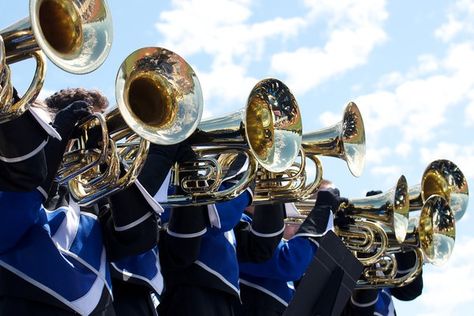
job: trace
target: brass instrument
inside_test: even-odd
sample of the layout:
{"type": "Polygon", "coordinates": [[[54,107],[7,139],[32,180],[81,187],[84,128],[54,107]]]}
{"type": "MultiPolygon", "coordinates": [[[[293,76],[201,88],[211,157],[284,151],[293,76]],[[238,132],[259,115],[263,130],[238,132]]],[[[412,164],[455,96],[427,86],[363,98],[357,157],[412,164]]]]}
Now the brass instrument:
{"type": "Polygon", "coordinates": [[[410,210],[419,210],[430,196],[436,194],[445,198],[448,202],[457,222],[462,218],[467,208],[469,195],[467,180],[459,167],[449,160],[437,160],[430,163],[426,168],[423,174],[422,179],[420,184],[409,189],[410,201],[410,210]]]}
{"type": "Polygon", "coordinates": [[[303,134],[302,145],[306,154],[310,154],[337,157],[345,160],[351,173],[357,177],[361,175],[364,168],[365,160],[365,129],[361,114],[357,106],[354,102],[349,102],[345,108],[342,121],[330,127],[307,134],[303,134]]]}
{"type": "MultiPolygon", "coordinates": [[[[379,224],[391,229],[395,232],[396,238],[401,242],[404,240],[408,225],[409,202],[408,197],[408,186],[405,177],[402,175],[398,180],[395,187],[383,193],[367,197],[355,199],[349,199],[348,204],[341,204],[340,209],[345,215],[355,219],[368,220],[379,224]]],[[[308,214],[315,205],[316,200],[311,199],[294,203],[302,213],[308,214]]]]}
{"type": "Polygon", "coordinates": [[[351,224],[346,227],[335,227],[335,232],[343,241],[349,250],[352,250],[358,260],[366,266],[378,261],[380,257],[384,254],[392,236],[401,243],[405,238],[408,225],[408,215],[409,207],[407,182],[405,176],[400,176],[395,187],[383,193],[364,198],[354,199],[349,199],[348,203],[344,203],[338,208],[345,216],[354,219],[354,224],[351,224]]]}
{"type": "MultiPolygon", "coordinates": [[[[389,245],[390,238],[394,238],[401,243],[405,238],[408,226],[408,214],[409,210],[408,187],[405,176],[401,176],[398,180],[396,186],[384,193],[368,197],[353,199],[349,199],[348,203],[341,204],[338,211],[353,220],[353,224],[350,224],[346,227],[339,227],[335,226],[335,232],[343,241],[348,249],[352,251],[357,258],[365,265],[369,265],[378,261],[384,254],[389,245]]],[[[293,221],[302,222],[315,205],[316,200],[312,199],[303,201],[299,201],[294,204],[302,215],[298,218],[287,219],[287,221],[293,221]]]]}
{"type": "Polygon", "coordinates": [[[244,109],[225,116],[206,120],[200,123],[196,132],[190,139],[195,146],[235,146],[245,148],[249,148],[255,158],[262,167],[273,172],[282,172],[291,166],[299,153],[302,135],[302,121],[300,111],[295,98],[287,86],[282,82],[276,79],[271,78],[262,80],[255,85],[250,94],[244,109]]]}
{"type": "Polygon", "coordinates": [[[95,114],[92,119],[82,123],[77,129],[79,136],[71,142],[72,148],[63,158],[63,166],[58,173],[59,182],[69,181],[71,195],[81,205],[88,205],[129,185],[136,179],[146,159],[150,142],[167,145],[181,142],[194,132],[202,115],[203,103],[201,87],[195,72],[185,60],[175,53],[163,48],[149,47],[136,50],[125,59],[119,68],[116,79],[116,95],[117,105],[105,114],[103,120],[100,114],[95,114]],[[88,136],[95,129],[101,131],[100,148],[87,148],[88,136]],[[126,173],[121,172],[120,164],[125,164],[126,173]]]}
{"type": "Polygon", "coordinates": [[[363,274],[365,279],[358,281],[357,288],[393,287],[406,285],[411,282],[420,272],[424,263],[430,263],[438,266],[445,263],[449,258],[453,250],[455,242],[455,220],[454,215],[447,201],[442,197],[438,195],[431,195],[424,204],[418,217],[411,217],[407,234],[404,242],[400,243],[393,238],[389,238],[389,244],[384,255],[379,261],[365,267],[363,274]],[[397,276],[397,267],[395,254],[404,251],[415,251],[416,257],[416,264],[409,272],[401,276],[397,276]]]}
{"type": "MultiPolygon", "coordinates": [[[[162,204],[166,206],[174,206],[208,204],[230,199],[245,190],[244,183],[249,184],[257,174],[257,164],[272,172],[281,172],[291,167],[299,153],[302,134],[302,123],[299,108],[295,99],[287,86],[279,80],[270,78],[262,80],[255,85],[250,94],[245,108],[229,115],[204,121],[199,124],[196,132],[190,137],[190,141],[202,159],[208,166],[212,161],[206,157],[216,157],[223,153],[234,155],[238,152],[245,154],[249,163],[249,168],[239,181],[238,188],[229,190],[229,194],[223,195],[217,190],[222,182],[223,178],[203,181],[202,174],[195,177],[194,185],[183,185],[183,179],[178,179],[184,168],[189,175],[189,164],[176,167],[173,176],[174,182],[183,189],[185,195],[170,195],[162,204]]],[[[222,162],[227,161],[222,167],[213,165],[212,170],[227,169],[235,157],[231,159],[223,159],[222,162]]],[[[187,181],[192,181],[188,176],[187,181]]]]}
{"type": "Polygon", "coordinates": [[[85,0],[30,0],[29,9],[29,16],[0,31],[0,35],[3,39],[2,57],[0,61],[3,69],[2,90],[0,100],[0,122],[4,122],[15,118],[21,115],[38,95],[43,85],[45,74],[45,59],[43,53],[55,64],[62,69],[71,73],[82,74],[90,72],[98,68],[105,60],[110,50],[112,41],[112,23],[109,9],[104,0],[91,1],[85,0]],[[10,79],[10,72],[7,65],[29,58],[34,58],[37,64],[35,73],[32,82],[21,100],[12,105],[12,99],[8,97],[12,90],[10,79]]]}
{"type": "Polygon", "coordinates": [[[323,169],[320,161],[318,155],[337,157],[346,161],[350,171],[355,176],[360,176],[364,167],[365,155],[365,130],[361,114],[357,106],[354,102],[349,102],[346,106],[344,111],[342,120],[338,123],[334,125],[318,131],[303,135],[302,145],[303,149],[300,150],[299,161],[297,161],[289,168],[282,172],[276,173],[260,168],[257,175],[256,187],[254,196],[253,203],[267,203],[273,200],[277,200],[280,202],[291,202],[309,199],[316,191],[322,178],[323,169]],[[315,166],[315,177],[312,181],[308,181],[306,170],[306,160],[310,160],[315,166]]]}
{"type": "Polygon", "coordinates": [[[345,205],[341,205],[340,207],[347,216],[370,220],[385,226],[394,232],[396,239],[401,243],[405,238],[408,226],[409,200],[408,191],[408,187],[405,176],[401,176],[398,180],[396,186],[384,193],[367,197],[356,199],[349,199],[349,202],[345,205]]]}
{"type": "Polygon", "coordinates": [[[356,288],[361,289],[369,289],[389,287],[399,287],[404,286],[412,282],[421,272],[423,264],[423,251],[419,248],[414,248],[413,251],[415,255],[415,265],[408,271],[402,275],[398,275],[398,267],[397,260],[394,253],[385,253],[375,262],[369,265],[365,265],[362,274],[364,278],[357,281],[356,288]]]}
{"type": "Polygon", "coordinates": [[[297,159],[290,168],[282,172],[275,173],[261,168],[257,169],[256,182],[256,187],[254,191],[253,204],[264,204],[270,201],[289,202],[293,202],[308,198],[316,192],[322,179],[323,172],[321,162],[316,155],[304,155],[304,151],[301,147],[301,152],[297,159]],[[314,179],[309,179],[306,171],[308,159],[315,165],[315,174],[314,179]]]}
{"type": "Polygon", "coordinates": [[[162,206],[207,205],[232,199],[238,196],[245,191],[253,180],[257,172],[258,163],[249,149],[228,147],[229,148],[222,148],[218,146],[209,146],[195,149],[195,151],[200,158],[196,161],[183,162],[175,165],[172,171],[172,182],[174,186],[181,188],[182,193],[169,194],[164,201],[159,201],[162,206]],[[232,186],[220,187],[224,180],[224,176],[233,162],[239,154],[244,155],[248,162],[248,164],[238,179],[232,182],[232,186]]]}

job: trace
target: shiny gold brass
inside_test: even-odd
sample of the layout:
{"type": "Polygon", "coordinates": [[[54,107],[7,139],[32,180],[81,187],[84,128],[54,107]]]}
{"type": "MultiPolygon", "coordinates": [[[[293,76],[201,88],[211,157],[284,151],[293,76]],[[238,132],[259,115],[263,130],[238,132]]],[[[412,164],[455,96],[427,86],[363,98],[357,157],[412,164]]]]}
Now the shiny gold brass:
{"type": "Polygon", "coordinates": [[[105,60],[110,50],[112,39],[112,24],[109,10],[105,0],[90,1],[86,0],[30,0],[29,9],[29,16],[0,31],[0,37],[2,37],[0,62],[3,74],[1,89],[7,91],[1,92],[0,103],[0,123],[11,120],[21,115],[36,98],[42,88],[45,77],[45,55],[55,64],[62,69],[71,73],[82,74],[90,72],[98,68],[105,60]],[[20,101],[14,103],[12,99],[8,98],[12,89],[8,65],[28,58],[34,58],[36,62],[36,69],[32,82],[20,101]]]}
{"type": "Polygon", "coordinates": [[[173,207],[191,205],[203,205],[212,204],[232,199],[238,196],[246,190],[255,177],[258,165],[257,161],[249,149],[237,147],[227,146],[225,149],[220,146],[209,146],[205,147],[199,147],[194,150],[199,158],[195,161],[183,162],[174,166],[171,176],[172,182],[175,186],[180,188],[180,193],[170,194],[159,203],[165,207],[173,207]],[[234,179],[225,186],[221,186],[230,167],[238,155],[243,155],[247,162],[238,178],[234,179]]]}
{"type": "Polygon", "coordinates": [[[460,220],[463,216],[467,208],[469,197],[469,192],[466,178],[458,166],[449,160],[435,160],[428,165],[425,170],[422,177],[421,184],[410,188],[409,190],[410,200],[410,210],[420,210],[427,199],[432,195],[439,195],[445,198],[448,202],[455,217],[456,221],[460,220]]]}
{"type": "MultiPolygon", "coordinates": [[[[382,194],[356,199],[349,199],[348,203],[341,204],[340,209],[345,215],[351,218],[362,220],[361,225],[366,221],[374,222],[380,225],[388,232],[393,232],[396,239],[401,242],[404,240],[408,226],[408,214],[409,210],[408,189],[406,178],[402,175],[398,180],[396,186],[382,194]]],[[[314,198],[294,203],[298,209],[307,214],[313,207],[315,203],[314,198]]]]}
{"type": "Polygon", "coordinates": [[[252,154],[262,167],[273,172],[281,172],[291,167],[299,152],[301,143],[302,131],[302,122],[300,112],[296,100],[286,85],[279,80],[270,78],[262,80],[256,84],[249,95],[246,107],[242,110],[225,116],[211,119],[201,122],[196,133],[190,139],[195,146],[220,146],[225,147],[230,146],[234,147],[249,148],[252,154]]]}
{"type": "Polygon", "coordinates": [[[442,197],[438,195],[431,195],[424,204],[418,216],[414,216],[410,217],[410,222],[405,240],[399,243],[395,238],[388,238],[389,243],[379,261],[365,266],[363,274],[365,278],[358,281],[357,288],[393,287],[406,285],[412,281],[420,273],[424,263],[430,263],[438,266],[444,264],[450,257],[454,247],[456,230],[455,229],[455,219],[448,202],[442,197]],[[416,264],[411,270],[402,275],[397,275],[397,270],[396,253],[414,251],[416,255],[416,264]]]}
{"type": "Polygon", "coordinates": [[[254,193],[253,204],[264,204],[270,201],[289,202],[303,201],[310,198],[317,190],[322,179],[323,172],[321,162],[316,155],[306,155],[301,147],[301,153],[291,167],[282,172],[275,173],[261,168],[258,169],[256,179],[256,187],[254,193]],[[307,159],[313,162],[315,169],[315,174],[314,179],[309,179],[307,175],[307,159]]]}
{"type": "Polygon", "coordinates": [[[340,158],[346,161],[351,173],[355,176],[360,176],[364,167],[365,155],[365,130],[361,114],[356,104],[351,101],[345,108],[341,122],[322,130],[303,135],[302,146],[299,157],[292,166],[282,172],[273,172],[260,168],[257,175],[255,194],[253,202],[257,204],[272,201],[287,202],[302,201],[310,199],[314,194],[319,186],[323,173],[321,161],[318,159],[318,155],[332,156],[340,158]],[[311,160],[315,166],[315,177],[313,181],[308,181],[306,170],[306,159],[311,160]]]}
{"type": "Polygon", "coordinates": [[[11,71],[9,66],[6,61],[6,55],[4,42],[2,37],[0,34],[0,123],[6,122],[18,117],[26,111],[28,107],[36,98],[39,93],[44,81],[46,65],[44,55],[40,52],[32,52],[31,55],[36,61],[37,65],[33,79],[29,87],[20,100],[15,102],[13,95],[13,87],[11,79],[11,71]]]}
{"type": "Polygon", "coordinates": [[[123,61],[116,78],[116,94],[117,106],[109,110],[102,120],[98,114],[93,119],[81,124],[76,132],[80,136],[72,142],[72,148],[64,157],[63,162],[71,162],[63,165],[59,172],[59,182],[68,181],[72,196],[81,205],[88,205],[129,185],[136,180],[146,159],[150,142],[165,145],[176,144],[188,138],[195,130],[201,118],[203,106],[201,87],[198,79],[192,68],[177,54],[163,48],[149,47],[136,50],[123,61]],[[99,143],[100,148],[87,148],[88,136],[95,129],[102,131],[99,143]],[[126,173],[121,172],[121,164],[126,173]]]}
{"type": "Polygon", "coordinates": [[[168,196],[161,204],[165,206],[201,205],[232,199],[242,193],[256,176],[258,166],[276,172],[288,169],[293,163],[300,149],[302,130],[301,116],[295,99],[285,84],[276,79],[265,79],[255,85],[248,98],[247,105],[244,109],[226,116],[206,120],[199,124],[196,132],[191,136],[189,140],[199,157],[198,161],[178,164],[173,170],[172,176],[175,184],[185,193],[168,196]],[[239,153],[245,156],[248,164],[247,168],[230,189],[221,187],[226,172],[239,153]]]}
{"type": "Polygon", "coordinates": [[[302,144],[306,154],[322,155],[336,157],[345,160],[352,174],[357,177],[361,175],[364,168],[365,160],[365,130],[362,116],[357,106],[354,102],[349,102],[346,107],[344,112],[342,121],[330,127],[317,131],[303,135],[302,144]]]}

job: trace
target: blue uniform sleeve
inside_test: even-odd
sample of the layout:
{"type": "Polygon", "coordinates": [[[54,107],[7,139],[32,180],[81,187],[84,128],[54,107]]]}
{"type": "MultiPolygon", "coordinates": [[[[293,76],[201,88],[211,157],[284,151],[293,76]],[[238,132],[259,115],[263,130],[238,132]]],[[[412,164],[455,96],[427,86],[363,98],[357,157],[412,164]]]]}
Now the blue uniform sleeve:
{"type": "Polygon", "coordinates": [[[0,254],[14,246],[30,227],[39,221],[40,212],[39,211],[43,197],[37,190],[30,192],[12,192],[0,191],[0,215],[2,219],[0,222],[0,254]]]}
{"type": "Polygon", "coordinates": [[[259,264],[251,263],[239,263],[240,272],[253,276],[276,279],[287,281],[291,281],[298,280],[306,270],[316,252],[317,248],[316,244],[315,244],[306,238],[300,237],[296,237],[287,241],[281,241],[275,251],[271,259],[259,264]]]}

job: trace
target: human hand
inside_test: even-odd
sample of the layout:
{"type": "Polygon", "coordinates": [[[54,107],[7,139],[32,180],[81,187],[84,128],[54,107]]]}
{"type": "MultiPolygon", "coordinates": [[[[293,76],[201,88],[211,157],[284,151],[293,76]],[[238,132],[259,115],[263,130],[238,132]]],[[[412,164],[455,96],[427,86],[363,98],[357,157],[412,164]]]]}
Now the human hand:
{"type": "Polygon", "coordinates": [[[318,208],[325,207],[329,207],[332,211],[334,213],[338,211],[339,207],[342,203],[347,203],[348,199],[340,196],[340,193],[338,189],[333,188],[329,188],[327,189],[319,190],[317,194],[315,205],[315,208],[320,207],[318,208]]]}
{"type": "Polygon", "coordinates": [[[63,138],[69,138],[77,122],[82,119],[88,116],[92,113],[92,109],[91,105],[87,102],[83,101],[74,101],[69,105],[62,110],[58,111],[54,119],[53,125],[61,136],[63,138]]]}

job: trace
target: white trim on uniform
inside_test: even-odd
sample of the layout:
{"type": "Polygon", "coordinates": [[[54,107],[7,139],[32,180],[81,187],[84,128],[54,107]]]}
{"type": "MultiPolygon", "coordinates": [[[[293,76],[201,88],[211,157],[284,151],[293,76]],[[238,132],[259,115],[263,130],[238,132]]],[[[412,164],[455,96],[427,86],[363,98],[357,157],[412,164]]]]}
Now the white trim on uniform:
{"type": "Polygon", "coordinates": [[[0,157],[0,161],[2,161],[8,163],[14,163],[23,161],[28,159],[32,157],[42,150],[44,148],[48,141],[46,138],[37,148],[30,152],[22,156],[15,157],[9,158],[1,156],[0,157]]]}
{"type": "Polygon", "coordinates": [[[207,228],[205,228],[202,230],[198,232],[192,233],[177,233],[170,230],[168,226],[166,229],[166,230],[168,234],[174,237],[181,238],[191,238],[198,237],[203,235],[207,232],[207,228]]]}
{"type": "Polygon", "coordinates": [[[237,288],[231,283],[223,276],[218,272],[214,270],[202,262],[203,261],[196,260],[194,263],[201,267],[205,270],[219,278],[221,281],[231,288],[240,296],[240,292],[238,288],[237,288]]]}
{"type": "Polygon", "coordinates": [[[153,215],[153,213],[149,212],[147,212],[147,213],[138,219],[126,225],[122,226],[115,226],[115,223],[114,226],[114,230],[118,232],[125,231],[139,225],[140,224],[153,215]]]}
{"type": "Polygon", "coordinates": [[[209,204],[211,205],[207,205],[208,213],[208,215],[211,227],[215,227],[218,229],[222,228],[221,227],[221,223],[218,211],[215,204],[209,204]]]}
{"type": "Polygon", "coordinates": [[[270,296],[275,299],[286,307],[288,306],[288,303],[274,293],[268,290],[261,286],[247,281],[242,279],[239,279],[239,282],[245,285],[256,289],[270,296]]]}
{"type": "Polygon", "coordinates": [[[285,228],[284,224],[283,226],[279,231],[271,233],[261,233],[254,230],[252,226],[250,227],[250,231],[255,235],[259,237],[273,237],[278,236],[278,235],[283,233],[285,229],[285,228]]]}
{"type": "Polygon", "coordinates": [[[377,302],[378,298],[378,293],[377,296],[373,301],[365,303],[360,303],[354,300],[354,299],[351,295],[351,300],[352,304],[356,305],[354,306],[363,307],[367,307],[373,305],[377,302]]]}

